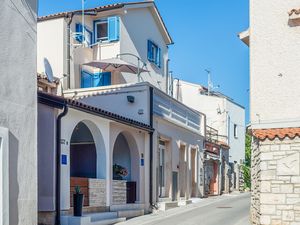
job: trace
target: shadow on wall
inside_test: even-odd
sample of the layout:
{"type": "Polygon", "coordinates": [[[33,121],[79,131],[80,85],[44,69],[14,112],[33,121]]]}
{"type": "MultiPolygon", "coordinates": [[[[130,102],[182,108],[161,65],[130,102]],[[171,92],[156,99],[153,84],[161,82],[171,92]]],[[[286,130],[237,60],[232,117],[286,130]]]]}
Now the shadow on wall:
{"type": "Polygon", "coordinates": [[[19,193],[18,174],[18,164],[19,146],[19,142],[17,138],[10,132],[9,133],[9,221],[11,225],[14,225],[19,224],[18,200],[19,193]]]}

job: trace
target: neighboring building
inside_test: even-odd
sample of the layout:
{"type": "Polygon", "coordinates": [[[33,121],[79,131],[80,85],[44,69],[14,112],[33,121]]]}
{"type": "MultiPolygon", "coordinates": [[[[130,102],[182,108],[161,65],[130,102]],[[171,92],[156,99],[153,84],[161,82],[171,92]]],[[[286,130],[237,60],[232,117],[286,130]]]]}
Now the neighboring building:
{"type": "Polygon", "coordinates": [[[299,191],[300,187],[300,116],[300,93],[299,89],[300,83],[298,66],[300,59],[299,51],[300,47],[299,37],[300,31],[299,0],[276,1],[266,0],[250,1],[250,29],[238,35],[244,42],[250,46],[250,110],[251,130],[253,135],[252,148],[252,199],[251,204],[252,224],[261,224],[265,225],[276,224],[300,224],[300,209],[299,205],[300,197],[299,191]]]}
{"type": "MultiPolygon", "coordinates": [[[[184,105],[167,94],[169,85],[168,58],[168,45],[172,44],[172,40],[153,1],[146,2],[116,4],[85,10],[85,26],[82,26],[81,10],[45,16],[38,19],[38,71],[42,74],[50,71],[64,83],[57,88],[58,93],[63,95],[67,106],[72,109],[62,119],[60,147],[62,152],[61,161],[67,164],[61,166],[62,181],[60,187],[61,198],[60,206],[55,207],[53,198],[54,173],[54,157],[52,148],[45,152],[44,160],[47,154],[52,159],[51,168],[46,168],[46,172],[51,175],[53,185],[45,189],[48,193],[39,193],[39,214],[41,220],[47,217],[47,213],[56,210],[67,215],[71,207],[70,196],[73,186],[84,178],[85,187],[91,178],[96,182],[105,181],[104,189],[105,196],[97,196],[91,201],[85,203],[88,211],[122,211],[126,210],[130,212],[134,209],[148,211],[158,207],[163,210],[182,204],[190,203],[190,197],[201,197],[204,193],[203,153],[205,134],[205,115],[184,105]],[[115,178],[112,173],[112,167],[115,162],[131,169],[132,175],[126,180],[136,182],[135,200],[128,202],[115,202],[119,199],[114,193],[115,178]],[[95,144],[97,158],[96,173],[72,173],[72,148],[83,144],[95,144]],[[118,54],[122,54],[121,59],[147,70],[139,75],[121,72],[104,71],[83,64],[98,60],[116,58],[118,54]],[[114,147],[118,133],[121,135],[116,157],[114,147]],[[129,121],[126,126],[112,118],[118,115],[119,120],[129,121]],[[119,147],[128,145],[130,157],[119,147]],[[78,137],[90,134],[87,141],[78,137]],[[73,133],[82,130],[81,135],[76,134],[73,141],[73,133]],[[69,158],[71,165],[67,163],[69,158]],[[69,34],[68,23],[71,33],[69,34]],[[121,203],[122,209],[118,208],[121,203]]],[[[55,126],[54,119],[61,110],[50,108],[40,105],[39,130],[48,125],[53,130],[55,126]]],[[[75,168],[82,168],[81,164],[75,168]]],[[[42,178],[41,185],[45,185],[42,178]]],[[[44,91],[49,89],[41,87],[44,91]]],[[[38,152],[43,152],[41,147],[38,152]]]]}
{"type": "Polygon", "coordinates": [[[205,113],[207,121],[207,126],[214,128],[218,131],[218,140],[225,142],[230,148],[229,162],[236,162],[239,164],[243,163],[245,158],[245,111],[244,107],[238,104],[232,99],[218,92],[211,92],[208,95],[208,90],[201,85],[195,84],[180,80],[175,80],[173,83],[173,97],[190,107],[198,111],[205,113]]]}
{"type": "Polygon", "coordinates": [[[218,131],[208,126],[206,128],[206,138],[204,156],[204,191],[205,195],[218,195],[231,192],[230,191],[231,175],[231,171],[229,161],[229,151],[230,147],[225,143],[218,140],[218,131]]]}
{"type": "Polygon", "coordinates": [[[1,1],[0,26],[1,29],[0,38],[2,42],[0,58],[0,76],[1,80],[0,89],[0,193],[0,225],[30,225],[37,224],[37,119],[36,68],[36,26],[37,4],[37,0],[25,0],[23,1],[1,1]]]}

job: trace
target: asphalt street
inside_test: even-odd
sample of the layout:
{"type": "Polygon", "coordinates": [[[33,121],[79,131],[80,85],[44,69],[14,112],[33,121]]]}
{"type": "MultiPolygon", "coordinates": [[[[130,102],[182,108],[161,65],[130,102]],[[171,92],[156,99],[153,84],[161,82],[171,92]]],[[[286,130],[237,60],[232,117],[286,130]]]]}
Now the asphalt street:
{"type": "Polygon", "coordinates": [[[164,212],[155,213],[135,218],[119,224],[126,225],[250,225],[249,219],[250,201],[250,193],[244,194],[234,194],[226,195],[204,199],[202,199],[197,203],[192,204],[184,207],[180,207],[164,212]]]}

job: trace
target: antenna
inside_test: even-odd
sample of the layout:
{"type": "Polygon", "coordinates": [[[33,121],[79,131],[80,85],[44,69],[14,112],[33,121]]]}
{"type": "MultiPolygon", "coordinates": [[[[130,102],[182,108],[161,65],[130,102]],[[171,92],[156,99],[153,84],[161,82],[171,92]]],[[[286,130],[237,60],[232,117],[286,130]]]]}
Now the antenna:
{"type": "Polygon", "coordinates": [[[208,80],[208,88],[207,86],[208,90],[208,97],[210,94],[213,90],[213,89],[221,87],[219,86],[221,85],[214,86],[212,81],[211,80],[211,71],[207,69],[204,70],[207,72],[208,80]]]}
{"type": "Polygon", "coordinates": [[[53,82],[54,81],[53,72],[50,64],[47,58],[44,58],[44,70],[46,75],[49,82],[53,82]]]}
{"type": "Polygon", "coordinates": [[[210,93],[213,87],[213,85],[211,81],[211,71],[207,69],[204,70],[207,72],[208,80],[208,86],[207,84],[208,91],[208,95],[210,95],[210,93]]]}

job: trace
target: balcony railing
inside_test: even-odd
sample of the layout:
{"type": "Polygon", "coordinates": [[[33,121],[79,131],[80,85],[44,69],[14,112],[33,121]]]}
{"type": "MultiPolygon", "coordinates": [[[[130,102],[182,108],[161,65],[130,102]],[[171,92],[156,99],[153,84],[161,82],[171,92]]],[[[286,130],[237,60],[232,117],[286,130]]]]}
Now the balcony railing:
{"type": "Polygon", "coordinates": [[[174,99],[158,91],[154,91],[154,99],[153,106],[154,112],[155,114],[167,119],[171,120],[171,121],[188,128],[198,132],[203,135],[203,131],[204,129],[200,126],[203,124],[202,121],[204,119],[204,115],[191,109],[184,105],[178,102],[174,99]]]}

